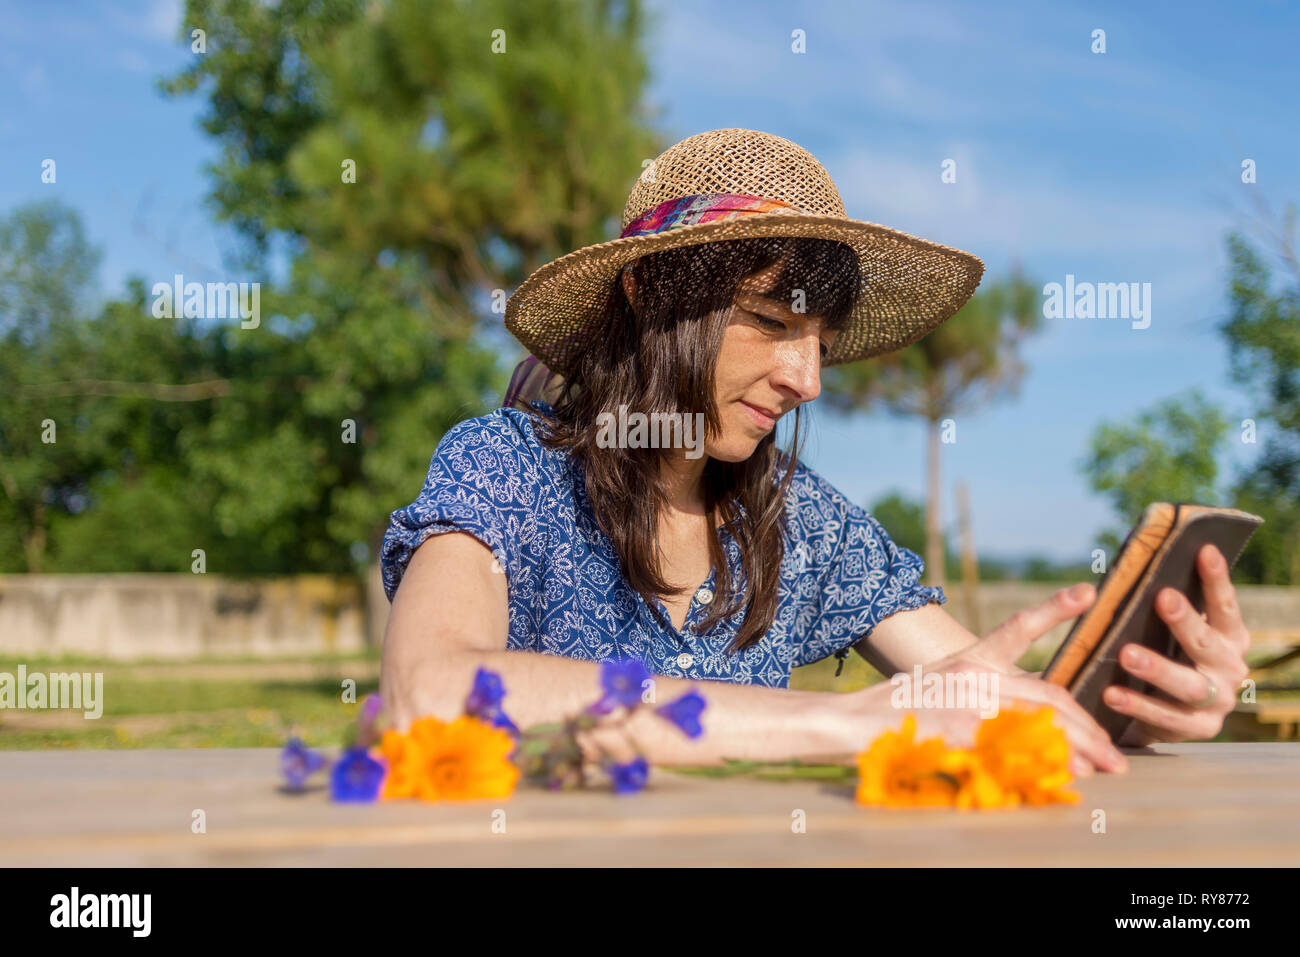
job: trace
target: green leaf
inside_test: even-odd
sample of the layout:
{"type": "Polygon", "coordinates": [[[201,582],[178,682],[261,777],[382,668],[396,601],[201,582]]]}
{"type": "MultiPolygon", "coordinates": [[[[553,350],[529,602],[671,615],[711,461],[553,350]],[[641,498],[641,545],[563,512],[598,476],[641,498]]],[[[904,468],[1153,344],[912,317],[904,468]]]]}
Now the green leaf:
{"type": "Polygon", "coordinates": [[[799,761],[773,762],[750,761],[735,759],[723,759],[723,764],[716,766],[667,766],[666,769],[678,773],[714,778],[731,777],[745,775],[767,780],[792,780],[797,779],[840,780],[856,777],[856,769],[848,765],[805,763],[799,761]]]}

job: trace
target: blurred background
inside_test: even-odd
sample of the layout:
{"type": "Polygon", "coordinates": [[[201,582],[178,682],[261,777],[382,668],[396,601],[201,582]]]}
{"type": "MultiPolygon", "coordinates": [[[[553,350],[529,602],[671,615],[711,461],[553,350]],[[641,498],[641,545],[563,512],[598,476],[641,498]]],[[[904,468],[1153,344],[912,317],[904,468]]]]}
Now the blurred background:
{"type": "MultiPolygon", "coordinates": [[[[1233,573],[1254,643],[1258,700],[1243,702],[1223,740],[1295,736],[1300,710],[1300,354],[1300,266],[1294,229],[1300,174],[1294,47],[1300,12],[1282,3],[1029,5],[908,2],[684,4],[567,0],[445,2],[313,0],[31,4],[0,2],[0,670],[104,672],[104,717],[87,721],[79,711],[0,710],[0,748],[270,746],[297,732],[310,744],[333,742],[376,677],[386,605],[374,561],[390,512],[415,498],[440,435],[455,422],[496,409],[522,350],[502,328],[505,299],[534,268],[577,247],[616,237],[626,195],[647,163],[676,140],[707,129],[742,126],[782,135],[812,150],[837,182],[850,215],[976,253],[988,267],[977,296],[941,329],[901,353],[827,372],[803,458],[926,560],[928,581],[945,586],[950,611],[979,634],[1068,581],[1099,581],[1127,530],[1150,501],[1189,501],[1244,509],[1265,518],[1233,573]],[[1143,293],[1145,316],[1061,317],[1048,308],[1051,285],[1121,284],[1143,293]]],[[[837,678],[832,659],[796,672],[795,687],[848,690],[881,677],[855,656],[837,678]]],[[[1061,627],[1021,663],[1039,668],[1066,631],[1061,627]]]]}

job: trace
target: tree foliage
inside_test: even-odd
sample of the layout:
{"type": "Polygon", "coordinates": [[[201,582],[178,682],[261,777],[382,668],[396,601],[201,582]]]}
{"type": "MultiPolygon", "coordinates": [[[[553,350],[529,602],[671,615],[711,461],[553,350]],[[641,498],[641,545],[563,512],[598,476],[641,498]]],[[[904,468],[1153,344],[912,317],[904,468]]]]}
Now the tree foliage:
{"type": "Polygon", "coordinates": [[[351,570],[373,556],[390,510],[414,499],[440,436],[452,424],[497,406],[516,352],[501,329],[504,294],[543,261],[610,236],[626,192],[659,148],[642,104],[647,71],[640,43],[645,24],[639,3],[592,0],[361,3],[338,0],[189,0],[179,40],[204,31],[191,67],[158,83],[165,95],[205,97],[203,127],[220,148],[208,171],[213,213],[241,238],[231,261],[192,282],[260,282],[260,317],[247,328],[227,317],[155,318],[150,300],[155,282],[171,283],[172,274],[133,278],[125,295],[95,312],[66,305],[82,290],[89,251],[68,209],[21,209],[6,220],[0,311],[0,369],[7,386],[0,402],[0,539],[3,570],[185,571],[194,548],[205,549],[207,570],[230,575],[351,570]],[[39,422],[57,421],[58,443],[41,444],[39,422]]]}
{"type": "Polygon", "coordinates": [[[1272,247],[1285,271],[1280,281],[1261,252],[1237,232],[1227,236],[1229,263],[1229,314],[1219,327],[1229,351],[1232,379],[1249,390],[1249,404],[1238,428],[1194,390],[1184,399],[1169,399],[1139,417],[1134,426],[1103,425],[1092,437],[1090,455],[1082,465],[1096,491],[1109,495],[1124,526],[1105,530],[1098,541],[1114,555],[1125,531],[1151,501],[1185,501],[1234,507],[1260,515],[1264,519],[1239,559],[1234,572],[1239,581],[1264,584],[1300,583],[1300,264],[1294,242],[1295,210],[1289,207],[1282,232],[1272,237],[1272,247]],[[1241,471],[1224,494],[1217,492],[1218,465],[1225,443],[1234,437],[1260,450],[1254,464],[1241,471]]]}
{"type": "Polygon", "coordinates": [[[1168,399],[1139,415],[1134,425],[1101,424],[1091,438],[1088,454],[1081,465],[1094,490],[1108,497],[1124,525],[1103,531],[1099,542],[1113,557],[1123,537],[1148,504],[1158,501],[1221,504],[1217,489],[1219,455],[1229,426],[1224,415],[1195,388],[1183,397],[1168,399]]]}
{"type": "Polygon", "coordinates": [[[1220,329],[1228,344],[1234,381],[1248,388],[1253,402],[1246,415],[1255,423],[1260,452],[1257,463],[1239,476],[1233,489],[1235,506],[1261,515],[1265,519],[1242,555],[1237,566],[1248,579],[1267,584],[1300,584],[1300,264],[1295,245],[1295,206],[1289,206],[1273,248],[1285,271],[1279,279],[1261,253],[1235,232],[1228,239],[1231,311],[1220,329]]]}

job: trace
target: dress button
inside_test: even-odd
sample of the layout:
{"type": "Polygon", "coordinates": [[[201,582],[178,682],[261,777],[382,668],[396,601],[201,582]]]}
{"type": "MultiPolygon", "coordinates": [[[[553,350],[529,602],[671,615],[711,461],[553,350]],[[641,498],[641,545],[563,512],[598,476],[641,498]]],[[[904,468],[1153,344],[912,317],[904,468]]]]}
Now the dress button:
{"type": "Polygon", "coordinates": [[[676,662],[679,667],[684,670],[691,668],[694,664],[694,657],[689,653],[683,652],[677,656],[676,662]]]}
{"type": "Polygon", "coordinates": [[[696,598],[699,603],[703,605],[708,605],[713,601],[714,597],[713,591],[706,587],[702,587],[696,594],[696,598]]]}

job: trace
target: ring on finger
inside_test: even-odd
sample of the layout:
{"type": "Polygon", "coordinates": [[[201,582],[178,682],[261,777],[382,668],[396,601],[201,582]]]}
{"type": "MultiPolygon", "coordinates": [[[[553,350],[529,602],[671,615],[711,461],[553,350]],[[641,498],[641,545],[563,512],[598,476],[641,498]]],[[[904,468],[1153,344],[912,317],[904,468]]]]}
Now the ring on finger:
{"type": "Polygon", "coordinates": [[[1202,700],[1191,703],[1191,707],[1198,708],[1207,707],[1214,702],[1217,696],[1218,690],[1217,686],[1209,675],[1197,668],[1196,670],[1204,677],[1207,683],[1208,689],[1206,697],[1202,700]]]}

